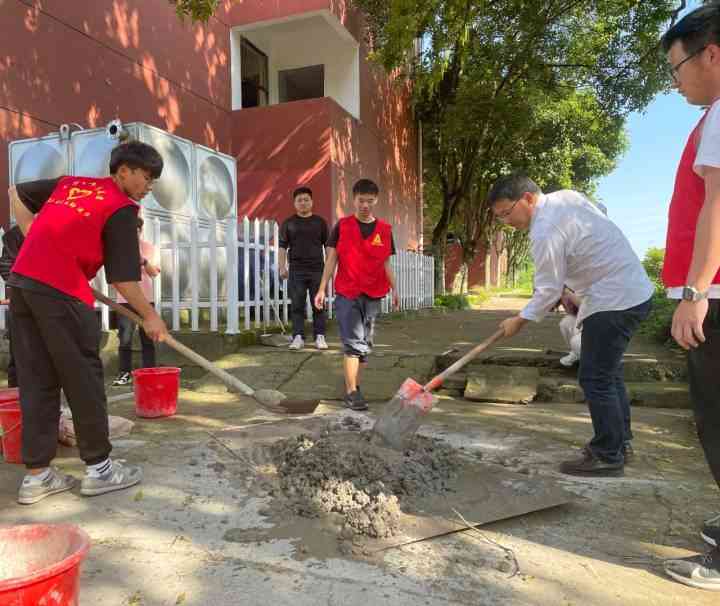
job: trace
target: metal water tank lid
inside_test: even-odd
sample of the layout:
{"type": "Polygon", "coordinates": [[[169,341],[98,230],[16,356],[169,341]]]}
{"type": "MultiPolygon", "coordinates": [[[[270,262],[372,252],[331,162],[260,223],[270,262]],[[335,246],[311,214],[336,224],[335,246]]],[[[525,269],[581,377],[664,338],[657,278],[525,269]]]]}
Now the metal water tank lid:
{"type": "Polygon", "coordinates": [[[60,150],[44,141],[38,141],[34,143],[30,142],[22,149],[20,157],[14,167],[12,178],[13,183],[20,183],[34,180],[58,178],[67,172],[66,161],[60,150]]]}
{"type": "Polygon", "coordinates": [[[161,176],[153,187],[152,195],[160,206],[169,211],[176,212],[185,211],[189,213],[189,202],[192,185],[190,167],[181,148],[171,135],[159,130],[148,128],[143,128],[141,137],[143,141],[151,145],[161,154],[164,164],[161,176]]]}
{"type": "Polygon", "coordinates": [[[199,205],[207,216],[220,219],[224,218],[231,214],[235,204],[233,192],[233,179],[226,165],[217,156],[209,156],[202,160],[198,168],[198,199],[199,205]]]}

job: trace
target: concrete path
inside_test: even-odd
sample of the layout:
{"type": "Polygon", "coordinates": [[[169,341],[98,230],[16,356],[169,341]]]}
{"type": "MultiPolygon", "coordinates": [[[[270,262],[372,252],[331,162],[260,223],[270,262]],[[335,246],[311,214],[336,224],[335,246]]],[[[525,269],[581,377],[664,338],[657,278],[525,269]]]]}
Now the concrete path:
{"type": "MultiPolygon", "coordinates": [[[[68,493],[24,509],[14,503],[15,491],[23,470],[0,462],[0,524],[70,521],[82,525],[94,542],[82,576],[82,605],[165,605],[304,604],[483,605],[708,605],[717,603],[717,595],[688,588],[666,579],[658,562],[665,557],[686,555],[703,549],[697,530],[703,518],[720,507],[717,488],[706,468],[688,411],[644,408],[635,410],[635,446],[638,456],[622,479],[589,481],[558,475],[557,464],[590,438],[590,423],[585,405],[548,403],[525,405],[472,402],[444,395],[423,428],[480,454],[484,460],[516,472],[556,478],[577,497],[573,504],[465,532],[392,550],[370,561],[326,556],[313,546],[289,538],[257,543],[253,532],[269,524],[260,512],[271,497],[254,487],[252,468],[258,461],[225,448],[216,436],[222,429],[279,420],[256,409],[252,400],[223,393],[206,383],[183,391],[177,417],[152,421],[139,419],[131,437],[116,442],[116,456],[143,463],[147,477],[141,486],[124,492],[88,499],[68,493]],[[510,579],[506,566],[506,552],[497,545],[513,550],[521,571],[510,579]]],[[[385,354],[372,362],[362,388],[379,393],[397,389],[401,377],[426,371],[437,353],[484,338],[510,310],[496,309],[445,314],[432,313],[408,320],[393,320],[379,325],[378,351],[385,354]]],[[[221,359],[227,368],[268,385],[280,384],[300,392],[337,389],[339,353],[291,353],[258,348],[221,359]]],[[[505,347],[506,351],[557,349],[561,344],[555,321],[542,324],[505,347]]],[[[56,464],[80,476],[81,467],[72,450],[63,448],[56,464]]],[[[639,355],[671,355],[639,342],[632,349],[639,355]]],[[[112,413],[135,419],[131,403],[113,404],[112,413]]],[[[328,399],[315,414],[339,414],[338,402],[328,399]]],[[[371,404],[370,418],[381,410],[383,399],[371,404]]]]}

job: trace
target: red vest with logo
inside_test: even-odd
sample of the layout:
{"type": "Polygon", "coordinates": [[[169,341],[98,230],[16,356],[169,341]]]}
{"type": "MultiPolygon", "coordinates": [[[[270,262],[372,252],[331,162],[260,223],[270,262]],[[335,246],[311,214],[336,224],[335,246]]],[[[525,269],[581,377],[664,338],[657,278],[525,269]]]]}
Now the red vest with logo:
{"type": "Polygon", "coordinates": [[[358,220],[353,216],[339,220],[339,235],[336,251],[338,258],[338,269],[334,284],[335,292],[352,299],[364,294],[372,298],[382,298],[388,293],[391,287],[385,271],[384,264],[391,255],[392,228],[389,224],[377,219],[375,230],[367,239],[363,239],[358,220]]]}
{"type": "MultiPolygon", "coordinates": [[[[686,286],[691,262],[696,233],[697,221],[705,200],[705,182],[693,169],[705,117],[704,115],[691,134],[685,148],[677,171],[674,190],[669,212],[669,221],[662,277],[663,284],[668,288],[686,286]]],[[[720,284],[720,271],[713,280],[713,284],[720,284]]]]}
{"type": "Polygon", "coordinates": [[[102,234],[106,221],[119,209],[129,205],[139,210],[138,205],[124,194],[110,178],[63,177],[34,220],[16,261],[12,268],[13,272],[48,285],[93,306],[94,299],[88,282],[94,278],[104,261],[102,234]]]}

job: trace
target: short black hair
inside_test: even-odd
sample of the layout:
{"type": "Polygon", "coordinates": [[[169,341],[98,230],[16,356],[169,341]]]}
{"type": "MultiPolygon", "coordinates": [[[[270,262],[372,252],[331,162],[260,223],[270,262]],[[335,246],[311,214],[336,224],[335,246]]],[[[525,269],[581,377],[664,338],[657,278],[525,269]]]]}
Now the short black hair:
{"type": "Polygon", "coordinates": [[[363,178],[357,181],[354,185],[352,190],[353,196],[360,195],[371,195],[378,196],[380,191],[378,185],[372,180],[363,178]]]}
{"type": "Polygon", "coordinates": [[[309,187],[303,186],[304,187],[299,187],[294,190],[292,194],[293,202],[298,195],[306,194],[309,195],[312,199],[313,193],[311,189],[309,187]]]}
{"type": "Polygon", "coordinates": [[[148,144],[137,141],[131,141],[119,145],[112,150],[109,165],[110,174],[116,174],[120,167],[124,165],[131,169],[140,169],[146,171],[150,174],[152,179],[156,179],[160,177],[163,169],[163,159],[157,150],[148,144]]]}
{"type": "Polygon", "coordinates": [[[720,44],[720,2],[715,1],[707,4],[694,10],[688,14],[666,32],[661,40],[664,51],[668,52],[675,42],[680,41],[687,54],[696,53],[709,44],[720,44]]]}
{"type": "Polygon", "coordinates": [[[489,204],[492,205],[501,200],[506,200],[515,201],[521,198],[525,192],[534,193],[539,193],[540,189],[535,182],[523,173],[514,173],[509,175],[503,176],[496,180],[489,192],[488,197],[489,204]]]}

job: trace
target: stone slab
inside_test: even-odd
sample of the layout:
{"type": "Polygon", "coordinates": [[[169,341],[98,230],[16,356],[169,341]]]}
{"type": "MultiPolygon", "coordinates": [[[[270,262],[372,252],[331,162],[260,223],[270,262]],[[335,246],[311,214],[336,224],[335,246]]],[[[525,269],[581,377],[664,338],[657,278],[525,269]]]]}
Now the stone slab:
{"type": "Polygon", "coordinates": [[[496,365],[471,369],[473,373],[469,375],[464,397],[469,400],[489,402],[510,403],[528,403],[533,400],[537,393],[540,374],[538,368],[518,367],[508,367],[499,369],[496,365]]]}

